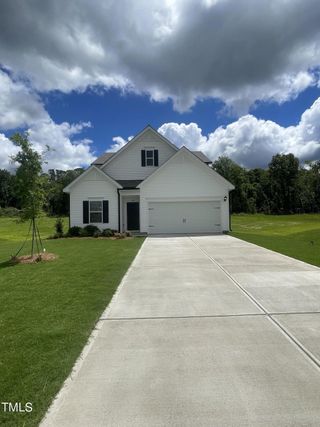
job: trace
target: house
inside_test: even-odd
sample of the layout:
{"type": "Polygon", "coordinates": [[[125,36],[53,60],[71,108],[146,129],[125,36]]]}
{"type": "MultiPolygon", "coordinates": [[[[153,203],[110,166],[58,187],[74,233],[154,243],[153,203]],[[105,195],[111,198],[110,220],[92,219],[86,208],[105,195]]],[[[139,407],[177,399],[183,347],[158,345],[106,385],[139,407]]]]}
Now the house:
{"type": "Polygon", "coordinates": [[[86,171],[66,187],[64,191],[70,194],[70,226],[84,226],[90,223],[102,229],[107,228],[122,231],[128,230],[144,232],[149,234],[174,233],[207,233],[229,231],[229,192],[234,189],[233,185],[213,170],[210,166],[211,161],[200,151],[191,151],[185,147],[179,148],[151,127],[148,126],[115,153],[106,153],[94,161],[86,171]]]}

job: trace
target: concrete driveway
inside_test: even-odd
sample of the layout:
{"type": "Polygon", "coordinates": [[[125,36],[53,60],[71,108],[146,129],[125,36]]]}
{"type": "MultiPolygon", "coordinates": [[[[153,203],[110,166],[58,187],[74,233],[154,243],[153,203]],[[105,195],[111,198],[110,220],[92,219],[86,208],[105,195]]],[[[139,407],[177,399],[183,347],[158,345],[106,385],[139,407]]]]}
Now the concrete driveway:
{"type": "Polygon", "coordinates": [[[212,236],[148,237],[123,280],[115,297],[103,315],[94,338],[85,350],[73,373],[55,401],[42,425],[47,426],[206,426],[320,426],[320,269],[228,236],[212,236]]]}

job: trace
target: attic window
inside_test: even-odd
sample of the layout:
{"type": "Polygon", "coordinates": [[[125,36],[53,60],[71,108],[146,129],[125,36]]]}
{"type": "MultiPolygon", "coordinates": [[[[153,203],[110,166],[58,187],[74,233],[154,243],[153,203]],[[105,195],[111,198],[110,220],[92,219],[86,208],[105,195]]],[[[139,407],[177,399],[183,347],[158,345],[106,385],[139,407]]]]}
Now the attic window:
{"type": "Polygon", "coordinates": [[[154,164],[154,150],[146,150],[146,165],[149,166],[153,166],[154,164]]]}
{"type": "Polygon", "coordinates": [[[158,166],[158,150],[151,149],[141,150],[141,164],[143,167],[146,166],[158,166]]]}

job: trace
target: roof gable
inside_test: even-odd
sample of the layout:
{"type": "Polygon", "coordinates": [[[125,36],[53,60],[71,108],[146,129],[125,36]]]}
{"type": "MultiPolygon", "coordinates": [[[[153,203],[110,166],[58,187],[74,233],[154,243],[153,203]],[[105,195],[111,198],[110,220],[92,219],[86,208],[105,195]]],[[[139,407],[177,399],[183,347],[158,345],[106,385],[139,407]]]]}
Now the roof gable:
{"type": "Polygon", "coordinates": [[[152,127],[149,125],[145,127],[145,128],[129,141],[120,149],[105,161],[101,166],[101,168],[103,168],[110,163],[116,158],[119,156],[131,146],[136,142],[138,141],[148,133],[154,135],[163,142],[167,144],[176,151],[178,151],[178,147],[171,143],[168,139],[163,136],[152,127]]]}
{"type": "Polygon", "coordinates": [[[166,166],[175,161],[178,157],[184,153],[186,153],[189,158],[194,161],[197,162],[200,167],[204,168],[205,171],[209,173],[223,185],[229,190],[232,190],[236,187],[219,174],[210,167],[205,163],[194,153],[184,146],[179,150],[166,162],[137,186],[137,188],[141,188],[147,182],[160,173],[166,168],[166,166]]]}
{"type": "Polygon", "coordinates": [[[94,171],[98,174],[101,174],[102,177],[110,182],[116,186],[116,188],[122,188],[122,186],[103,171],[98,167],[94,166],[96,165],[91,165],[87,170],[80,175],[63,189],[63,192],[68,193],[69,193],[71,188],[77,183],[80,181],[92,171],[94,171]]]}

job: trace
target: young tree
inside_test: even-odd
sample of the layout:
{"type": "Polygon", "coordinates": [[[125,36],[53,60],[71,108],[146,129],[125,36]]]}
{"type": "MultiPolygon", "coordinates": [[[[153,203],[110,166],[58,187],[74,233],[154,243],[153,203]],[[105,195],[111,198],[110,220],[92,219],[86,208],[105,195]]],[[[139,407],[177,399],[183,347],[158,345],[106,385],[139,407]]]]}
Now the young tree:
{"type": "MultiPolygon", "coordinates": [[[[38,152],[33,149],[28,139],[28,133],[22,134],[16,133],[11,138],[12,142],[21,150],[11,159],[19,165],[16,172],[16,191],[21,203],[21,219],[24,221],[30,221],[30,228],[32,235],[32,239],[31,256],[33,257],[36,243],[38,252],[39,252],[39,246],[42,246],[41,240],[37,224],[37,219],[43,210],[46,198],[43,176],[42,178],[41,174],[42,170],[43,158],[38,152]]],[[[22,248],[20,248],[19,253],[22,248]]]]}

